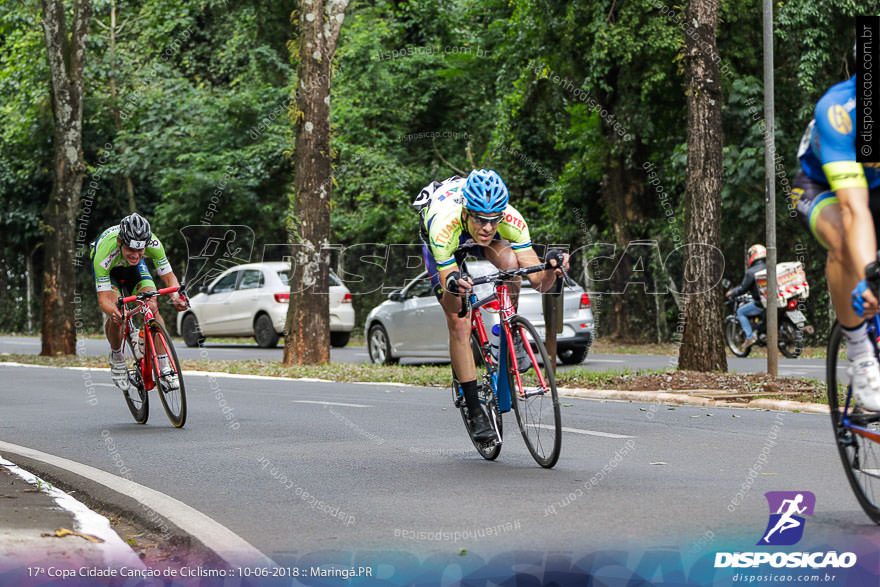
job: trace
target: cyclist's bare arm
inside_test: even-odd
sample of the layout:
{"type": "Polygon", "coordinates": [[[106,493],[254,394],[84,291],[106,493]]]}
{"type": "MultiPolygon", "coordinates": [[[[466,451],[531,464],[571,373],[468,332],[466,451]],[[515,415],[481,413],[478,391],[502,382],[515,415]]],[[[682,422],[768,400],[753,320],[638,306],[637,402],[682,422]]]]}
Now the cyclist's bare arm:
{"type": "MultiPolygon", "coordinates": [[[[525,275],[532,285],[537,291],[544,292],[550,290],[558,277],[562,277],[562,272],[558,270],[554,271],[547,270],[547,271],[525,275]]],[[[541,261],[533,249],[529,248],[522,251],[516,252],[517,260],[520,267],[529,267],[541,264],[541,261]]],[[[563,253],[563,268],[567,271],[569,268],[569,253],[563,253]]]]}
{"type": "MultiPolygon", "coordinates": [[[[872,217],[869,207],[869,192],[867,187],[849,187],[836,190],[836,194],[841,210],[847,254],[859,280],[865,279],[865,267],[876,259],[877,246],[872,217]]],[[[863,295],[865,302],[865,317],[872,317],[878,311],[878,301],[869,289],[863,295]]]]}
{"type": "Polygon", "coordinates": [[[98,292],[98,304],[101,311],[110,316],[110,317],[114,324],[122,324],[122,315],[116,305],[117,301],[117,294],[112,290],[107,290],[98,292]]]}

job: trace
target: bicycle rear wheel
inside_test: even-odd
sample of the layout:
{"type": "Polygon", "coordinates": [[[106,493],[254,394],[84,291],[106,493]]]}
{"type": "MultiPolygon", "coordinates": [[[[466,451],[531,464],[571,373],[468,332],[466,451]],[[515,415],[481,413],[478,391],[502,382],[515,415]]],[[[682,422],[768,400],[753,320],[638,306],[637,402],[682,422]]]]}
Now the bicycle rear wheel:
{"type": "Polygon", "coordinates": [[[156,344],[155,355],[167,354],[168,358],[168,365],[177,376],[179,384],[178,389],[168,390],[159,383],[160,379],[158,361],[154,355],[152,366],[157,392],[165,410],[166,414],[173,425],[178,428],[182,427],[185,423],[187,412],[184,380],[182,374],[182,370],[171,339],[167,332],[157,320],[151,320],[149,326],[156,344]]]}
{"type": "Polygon", "coordinates": [[[488,460],[494,460],[500,455],[502,440],[502,420],[493,389],[491,374],[480,349],[479,342],[476,335],[472,333],[471,340],[471,345],[474,356],[477,376],[477,390],[481,405],[492,427],[496,434],[497,438],[489,441],[479,441],[475,439],[468,423],[468,409],[459,390],[460,383],[453,370],[453,395],[455,399],[455,405],[459,407],[463,421],[473,444],[481,456],[488,460]]]}
{"type": "Polygon", "coordinates": [[[860,505],[873,522],[880,524],[880,473],[880,414],[854,408],[847,382],[840,381],[838,375],[839,356],[845,349],[846,345],[841,326],[835,322],[829,340],[826,363],[827,373],[827,395],[835,439],[846,476],[860,505]],[[849,420],[849,426],[844,421],[844,414],[849,420]]]}
{"type": "MultiPolygon", "coordinates": [[[[538,464],[546,468],[552,468],[558,460],[561,449],[562,425],[554,374],[543,342],[535,328],[528,320],[516,314],[509,323],[515,341],[519,335],[525,342],[525,347],[531,362],[530,368],[521,374],[510,366],[508,373],[513,406],[522,436],[531,454],[538,464]]],[[[508,348],[508,366],[513,364],[512,358],[515,354],[515,348],[508,348]]]]}
{"type": "Polygon", "coordinates": [[[149,397],[144,385],[143,379],[141,373],[141,361],[137,360],[137,355],[135,350],[132,346],[128,336],[126,336],[124,347],[126,350],[125,355],[129,385],[123,392],[124,399],[136,423],[143,424],[147,422],[149,415],[149,397]]]}

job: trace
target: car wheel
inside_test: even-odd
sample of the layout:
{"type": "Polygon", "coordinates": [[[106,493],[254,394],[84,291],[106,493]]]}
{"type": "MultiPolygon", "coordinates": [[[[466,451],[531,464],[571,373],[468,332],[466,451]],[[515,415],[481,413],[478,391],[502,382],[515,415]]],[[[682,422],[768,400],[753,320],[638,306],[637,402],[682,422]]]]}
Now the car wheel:
{"type": "Polygon", "coordinates": [[[272,322],[267,314],[260,314],[256,319],[254,325],[254,337],[259,347],[264,348],[275,348],[279,337],[275,330],[272,322]]]}
{"type": "Polygon", "coordinates": [[[187,347],[196,347],[204,343],[205,339],[201,334],[197,319],[193,313],[188,313],[183,319],[181,325],[181,334],[187,347]]]}
{"type": "Polygon", "coordinates": [[[563,364],[570,365],[580,364],[587,356],[589,348],[584,346],[578,346],[576,347],[571,347],[563,349],[558,352],[558,357],[563,364]]]}
{"type": "Polygon", "coordinates": [[[391,356],[390,340],[384,327],[380,324],[374,324],[369,331],[367,343],[368,352],[371,362],[378,364],[396,364],[400,359],[391,356]]]}
{"type": "Polygon", "coordinates": [[[350,339],[351,332],[344,332],[339,331],[335,332],[330,332],[330,343],[332,347],[342,347],[346,346],[350,339]]]}

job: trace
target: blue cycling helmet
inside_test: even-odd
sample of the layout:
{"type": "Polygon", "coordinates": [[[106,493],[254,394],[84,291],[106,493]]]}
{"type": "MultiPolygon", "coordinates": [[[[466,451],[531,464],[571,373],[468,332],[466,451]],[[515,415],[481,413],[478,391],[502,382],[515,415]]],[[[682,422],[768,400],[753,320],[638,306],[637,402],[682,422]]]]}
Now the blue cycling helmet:
{"type": "Polygon", "coordinates": [[[464,188],[465,208],[470,211],[483,214],[496,214],[502,212],[507,206],[509,198],[508,189],[499,175],[494,170],[476,169],[469,174],[464,188]]]}

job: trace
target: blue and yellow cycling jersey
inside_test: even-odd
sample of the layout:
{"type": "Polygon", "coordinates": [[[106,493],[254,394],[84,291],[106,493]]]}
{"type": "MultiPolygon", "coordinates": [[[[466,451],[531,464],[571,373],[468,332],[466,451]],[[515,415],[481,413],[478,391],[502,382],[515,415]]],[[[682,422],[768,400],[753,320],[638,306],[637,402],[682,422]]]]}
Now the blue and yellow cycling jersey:
{"type": "Polygon", "coordinates": [[[856,102],[855,89],[856,77],[853,77],[830,88],[817,104],[814,116],[801,142],[798,154],[803,171],[812,180],[826,183],[834,190],[852,187],[865,187],[871,189],[880,186],[880,163],[858,163],[856,159],[856,143],[855,114],[856,102]]]}

